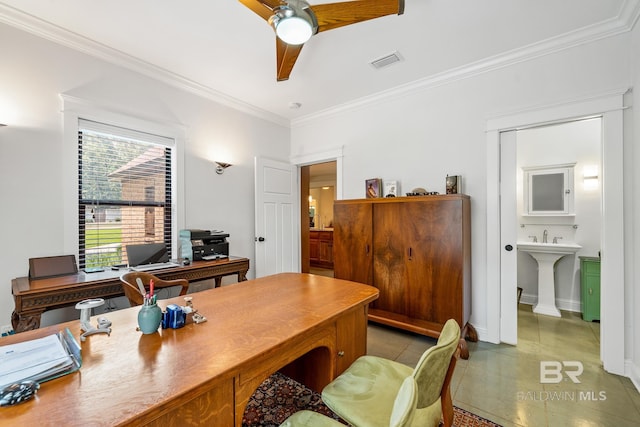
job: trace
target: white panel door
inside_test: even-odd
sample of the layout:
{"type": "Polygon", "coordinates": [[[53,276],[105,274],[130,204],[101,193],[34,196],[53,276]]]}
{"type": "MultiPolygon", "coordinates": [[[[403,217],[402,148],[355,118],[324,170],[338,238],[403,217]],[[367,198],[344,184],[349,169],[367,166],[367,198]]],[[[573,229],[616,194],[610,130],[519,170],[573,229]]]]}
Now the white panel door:
{"type": "Polygon", "coordinates": [[[255,157],[255,228],[256,232],[255,245],[256,278],[283,272],[299,272],[298,228],[297,189],[297,182],[296,167],[288,163],[270,159],[255,157]]]}
{"type": "Polygon", "coordinates": [[[517,140],[516,131],[500,132],[500,222],[501,226],[500,235],[500,243],[501,247],[500,258],[501,272],[500,276],[501,298],[500,341],[510,344],[517,345],[517,323],[518,319],[517,312],[517,190],[516,185],[517,179],[517,140]]]}

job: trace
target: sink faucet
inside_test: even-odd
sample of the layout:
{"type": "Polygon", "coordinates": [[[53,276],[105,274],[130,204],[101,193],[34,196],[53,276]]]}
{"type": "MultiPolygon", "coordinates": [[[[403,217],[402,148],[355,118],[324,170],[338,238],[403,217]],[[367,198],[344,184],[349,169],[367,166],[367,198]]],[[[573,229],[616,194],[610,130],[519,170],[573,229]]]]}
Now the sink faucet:
{"type": "Polygon", "coordinates": [[[548,230],[545,229],[543,232],[543,239],[542,243],[548,243],[548,230]]]}
{"type": "Polygon", "coordinates": [[[562,239],[564,237],[561,237],[557,236],[559,237],[554,237],[553,239],[553,243],[556,244],[558,243],[558,239],[562,239]]]}

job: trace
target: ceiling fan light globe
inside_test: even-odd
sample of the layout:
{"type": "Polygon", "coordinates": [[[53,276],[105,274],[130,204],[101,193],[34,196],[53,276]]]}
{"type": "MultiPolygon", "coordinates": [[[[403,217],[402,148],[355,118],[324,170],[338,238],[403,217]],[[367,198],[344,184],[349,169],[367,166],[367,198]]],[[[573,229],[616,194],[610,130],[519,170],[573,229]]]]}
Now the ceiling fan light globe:
{"type": "Polygon", "coordinates": [[[299,45],[304,43],[310,39],[313,34],[313,29],[311,24],[306,19],[296,16],[291,16],[280,20],[276,23],[275,28],[276,35],[284,42],[291,45],[299,45]]]}

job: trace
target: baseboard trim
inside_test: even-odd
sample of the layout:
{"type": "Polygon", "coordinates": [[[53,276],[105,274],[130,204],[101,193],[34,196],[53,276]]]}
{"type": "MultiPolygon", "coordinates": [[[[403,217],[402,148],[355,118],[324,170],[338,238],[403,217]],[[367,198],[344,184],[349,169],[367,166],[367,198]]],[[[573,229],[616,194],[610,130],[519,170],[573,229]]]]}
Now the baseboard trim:
{"type": "MultiPolygon", "coordinates": [[[[564,299],[556,298],[556,306],[561,310],[580,313],[582,312],[581,306],[581,302],[576,300],[564,299]]],[[[520,303],[528,305],[535,305],[537,302],[537,295],[533,294],[528,294],[522,293],[520,303]]]]}
{"type": "Polygon", "coordinates": [[[565,299],[560,299],[556,298],[556,304],[559,309],[562,310],[581,313],[582,311],[581,307],[581,303],[582,302],[573,300],[565,299]]]}
{"type": "Polygon", "coordinates": [[[625,373],[627,377],[631,380],[635,387],[638,392],[640,392],[640,367],[634,363],[631,359],[626,359],[625,364],[625,373]]]}

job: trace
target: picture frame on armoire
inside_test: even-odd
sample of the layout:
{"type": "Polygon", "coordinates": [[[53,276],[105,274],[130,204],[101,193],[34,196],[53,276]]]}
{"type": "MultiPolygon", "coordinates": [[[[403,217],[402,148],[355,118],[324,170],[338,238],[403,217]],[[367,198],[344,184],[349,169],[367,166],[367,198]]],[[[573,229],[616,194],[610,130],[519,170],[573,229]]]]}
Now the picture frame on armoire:
{"type": "Polygon", "coordinates": [[[366,198],[377,198],[381,197],[382,185],[382,180],[379,178],[375,178],[371,179],[367,179],[365,182],[365,190],[366,198]]]}
{"type": "Polygon", "coordinates": [[[388,198],[389,197],[394,197],[398,196],[399,192],[398,185],[398,181],[394,180],[389,181],[385,180],[384,183],[384,192],[383,196],[388,198]]]}

